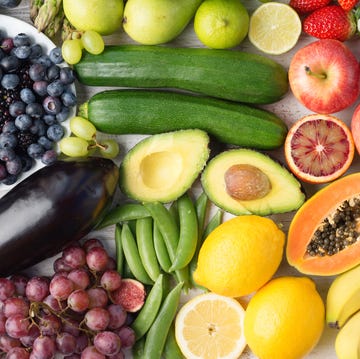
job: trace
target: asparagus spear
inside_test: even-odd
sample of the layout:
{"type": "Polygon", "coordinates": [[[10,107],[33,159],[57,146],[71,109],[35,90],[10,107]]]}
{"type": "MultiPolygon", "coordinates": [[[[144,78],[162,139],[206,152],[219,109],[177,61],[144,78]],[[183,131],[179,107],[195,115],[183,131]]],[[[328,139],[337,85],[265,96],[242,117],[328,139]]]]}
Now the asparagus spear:
{"type": "Polygon", "coordinates": [[[41,32],[45,30],[46,28],[54,19],[58,13],[60,8],[62,8],[62,0],[44,0],[44,2],[40,8],[38,12],[38,14],[34,22],[35,27],[41,32]]]}

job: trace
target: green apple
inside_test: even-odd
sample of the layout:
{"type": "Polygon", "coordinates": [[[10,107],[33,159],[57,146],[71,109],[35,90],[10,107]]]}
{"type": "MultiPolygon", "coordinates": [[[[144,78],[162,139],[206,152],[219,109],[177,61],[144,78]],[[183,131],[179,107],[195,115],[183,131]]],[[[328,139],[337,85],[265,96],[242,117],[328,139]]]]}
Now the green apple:
{"type": "Polygon", "coordinates": [[[125,5],[124,12],[123,27],[125,32],[135,41],[142,44],[151,45],[163,44],[169,42],[178,36],[186,27],[193,17],[202,0],[128,0],[125,5]]]}
{"type": "Polygon", "coordinates": [[[205,0],[199,7],[195,15],[194,22],[194,31],[201,42],[206,46],[210,48],[221,49],[231,48],[237,46],[244,40],[247,35],[249,27],[249,13],[240,0],[205,0]]]}
{"type": "Polygon", "coordinates": [[[110,35],[120,28],[122,22],[124,6],[123,0],[63,0],[63,5],[65,16],[76,29],[82,31],[93,30],[102,35],[110,35]]]}

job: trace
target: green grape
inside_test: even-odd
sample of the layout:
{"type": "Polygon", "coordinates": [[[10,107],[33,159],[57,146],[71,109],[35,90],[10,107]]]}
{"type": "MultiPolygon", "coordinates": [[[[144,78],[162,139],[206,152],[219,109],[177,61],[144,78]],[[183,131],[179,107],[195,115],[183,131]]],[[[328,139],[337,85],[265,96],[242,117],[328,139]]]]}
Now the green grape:
{"type": "Polygon", "coordinates": [[[61,152],[70,157],[84,157],[88,156],[89,152],[89,143],[84,139],[77,137],[66,137],[62,139],[61,139],[58,144],[61,152]]]}
{"type": "Polygon", "coordinates": [[[94,125],[91,122],[84,118],[79,116],[76,116],[70,119],[70,129],[73,134],[88,141],[94,139],[94,138],[96,134],[96,129],[94,125]]]}
{"type": "Polygon", "coordinates": [[[119,145],[115,140],[111,139],[104,139],[106,140],[102,140],[100,145],[98,145],[100,154],[104,157],[107,158],[111,159],[116,157],[119,153],[119,145]]]}
{"type": "Polygon", "coordinates": [[[86,50],[90,53],[95,55],[99,54],[103,52],[105,46],[104,41],[101,35],[95,31],[91,30],[86,30],[83,34],[81,38],[82,43],[85,49],[86,50]]]}
{"type": "Polygon", "coordinates": [[[69,64],[74,64],[78,63],[81,59],[82,55],[82,43],[80,39],[68,39],[63,42],[62,47],[62,56],[65,61],[69,64]]]}

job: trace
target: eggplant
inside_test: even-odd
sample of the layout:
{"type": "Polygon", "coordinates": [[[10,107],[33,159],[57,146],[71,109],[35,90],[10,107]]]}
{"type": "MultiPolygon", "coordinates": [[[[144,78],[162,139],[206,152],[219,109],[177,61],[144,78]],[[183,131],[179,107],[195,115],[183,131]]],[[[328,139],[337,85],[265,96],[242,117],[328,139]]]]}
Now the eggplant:
{"type": "Polygon", "coordinates": [[[113,161],[105,158],[90,157],[85,159],[73,160],[59,160],[52,164],[42,168],[23,180],[0,199],[0,276],[5,277],[23,270],[40,262],[60,252],[70,242],[79,240],[95,228],[110,207],[117,187],[119,173],[118,168],[113,161]]]}

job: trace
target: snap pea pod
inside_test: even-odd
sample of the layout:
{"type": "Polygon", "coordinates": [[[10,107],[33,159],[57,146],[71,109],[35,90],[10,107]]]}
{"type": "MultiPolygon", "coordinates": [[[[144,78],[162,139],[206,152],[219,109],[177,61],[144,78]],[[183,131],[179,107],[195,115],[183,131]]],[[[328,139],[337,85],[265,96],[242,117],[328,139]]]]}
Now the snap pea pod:
{"type": "Polygon", "coordinates": [[[124,254],[122,246],[121,236],[122,228],[120,224],[118,222],[115,227],[115,240],[116,260],[116,268],[122,277],[123,276],[124,270],[124,254]]]}
{"type": "Polygon", "coordinates": [[[131,326],[134,331],[136,336],[136,340],[138,340],[144,336],[151,326],[155,319],[157,315],[161,305],[163,298],[164,294],[163,290],[164,282],[164,275],[160,274],[154,284],[147,296],[146,300],[144,304],[131,326]]]}
{"type": "Polygon", "coordinates": [[[136,239],[141,260],[146,271],[150,278],[155,282],[160,274],[160,268],[158,263],[154,246],[153,235],[153,221],[152,217],[147,217],[143,218],[136,219],[136,239]]]}
{"type": "Polygon", "coordinates": [[[135,343],[132,348],[132,358],[135,359],[144,359],[146,358],[144,352],[145,341],[145,337],[142,337],[142,338],[135,342],[135,343]]]}
{"type": "Polygon", "coordinates": [[[205,223],[207,211],[208,203],[208,198],[205,192],[202,192],[196,200],[195,203],[195,207],[197,215],[198,221],[198,227],[199,231],[198,236],[198,243],[197,247],[199,247],[199,243],[203,234],[203,231],[205,223]]]}
{"type": "Polygon", "coordinates": [[[183,283],[178,283],[169,293],[164,300],[161,306],[157,316],[155,320],[150,328],[147,333],[145,342],[144,353],[144,358],[160,359],[164,350],[166,339],[171,326],[176,314],[178,307],[183,283]]]}
{"type": "Polygon", "coordinates": [[[170,268],[170,271],[178,270],[184,267],[189,264],[195,253],[197,245],[198,239],[198,225],[197,214],[194,205],[190,196],[187,192],[177,200],[180,225],[180,232],[179,239],[174,259],[170,268]]]}
{"type": "Polygon", "coordinates": [[[165,359],[184,359],[184,357],[176,341],[175,334],[175,329],[174,324],[173,322],[169,330],[165,344],[164,351],[163,355],[165,359]]]}
{"type": "Polygon", "coordinates": [[[100,229],[108,226],[127,221],[134,220],[141,218],[149,217],[151,215],[142,204],[136,203],[125,203],[127,204],[120,205],[115,207],[109,211],[98,225],[97,228],[100,229]]]}
{"type": "Polygon", "coordinates": [[[202,240],[206,240],[205,239],[214,229],[220,225],[222,221],[223,211],[219,209],[213,216],[208,223],[204,231],[202,240]]]}
{"type": "Polygon", "coordinates": [[[124,222],[121,234],[121,241],[124,254],[127,263],[129,267],[135,278],[142,282],[142,283],[152,285],[153,283],[152,279],[148,275],[142,263],[137,246],[136,241],[127,223],[124,222]]]}
{"type": "Polygon", "coordinates": [[[161,233],[156,222],[154,222],[153,227],[153,234],[154,246],[156,254],[156,257],[161,267],[165,272],[169,273],[169,269],[171,265],[171,260],[170,260],[168,252],[161,233]]]}

